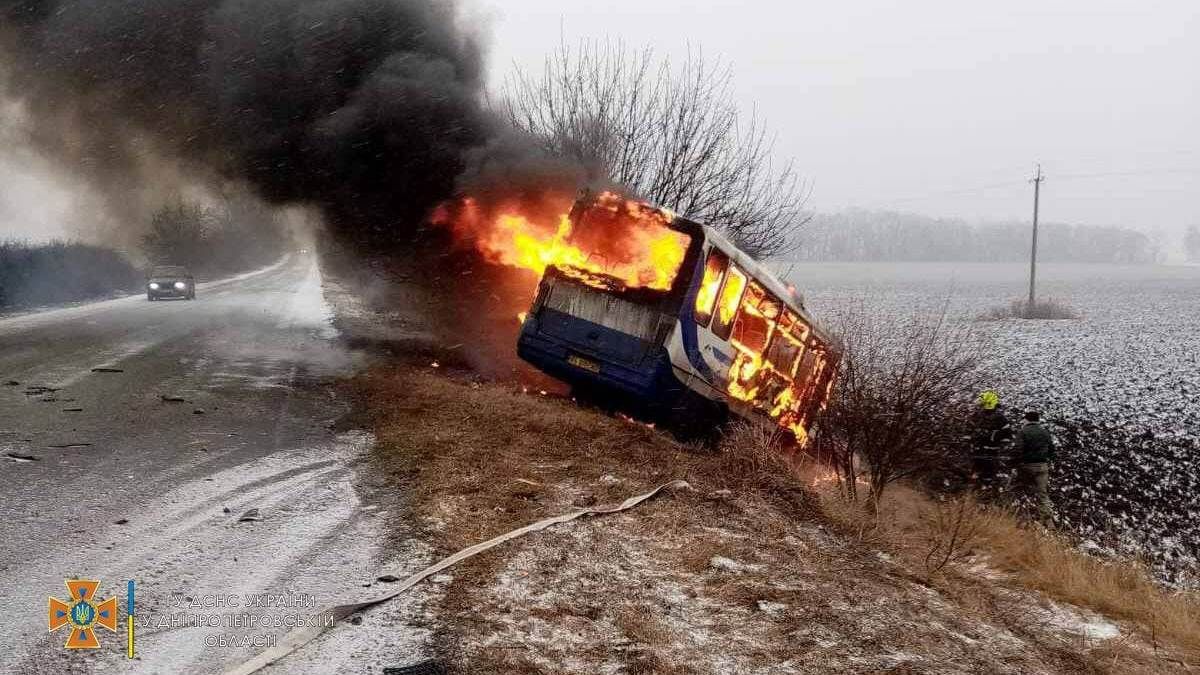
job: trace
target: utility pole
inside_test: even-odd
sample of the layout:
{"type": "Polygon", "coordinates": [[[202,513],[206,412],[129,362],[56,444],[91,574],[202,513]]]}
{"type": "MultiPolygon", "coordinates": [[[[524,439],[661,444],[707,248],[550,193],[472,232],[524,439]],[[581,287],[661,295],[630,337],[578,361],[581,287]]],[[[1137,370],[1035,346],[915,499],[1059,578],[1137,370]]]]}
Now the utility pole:
{"type": "Polygon", "coordinates": [[[1030,279],[1028,303],[1026,313],[1032,313],[1035,303],[1036,275],[1037,252],[1038,246],[1038,222],[1040,185],[1045,179],[1039,162],[1036,175],[1031,181],[1035,185],[1033,219],[1032,245],[1030,267],[1030,279]]]}

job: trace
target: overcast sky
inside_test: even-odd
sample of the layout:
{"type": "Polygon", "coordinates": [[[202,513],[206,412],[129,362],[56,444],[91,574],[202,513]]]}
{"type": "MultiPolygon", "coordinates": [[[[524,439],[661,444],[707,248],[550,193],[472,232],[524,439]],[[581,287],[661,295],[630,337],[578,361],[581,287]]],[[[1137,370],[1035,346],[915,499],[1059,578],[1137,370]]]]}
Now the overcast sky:
{"type": "Polygon", "coordinates": [[[975,219],[1030,218],[1033,188],[1025,182],[1039,160],[1049,177],[1044,186],[1042,212],[1046,220],[1177,229],[1200,218],[1200,0],[1008,0],[988,3],[968,0],[840,0],[836,2],[701,0],[606,0],[602,2],[547,0],[474,0],[492,20],[492,81],[499,82],[514,64],[536,68],[561,39],[616,38],[678,56],[694,45],[733,64],[740,103],[757,109],[779,135],[778,147],[814,182],[813,207],[823,211],[852,206],[895,209],[975,219]]]}
{"type": "MultiPolygon", "coordinates": [[[[1027,180],[1039,160],[1048,174],[1042,207],[1045,220],[1178,231],[1200,219],[1200,0],[891,0],[842,0],[824,3],[777,0],[464,0],[489,26],[493,86],[516,66],[536,69],[561,40],[616,39],[678,57],[692,47],[732,65],[740,105],[757,111],[778,134],[779,154],[790,157],[815,187],[811,207],[825,212],[847,207],[884,208],[980,220],[1030,217],[1032,195],[1027,180]]],[[[0,236],[52,236],[66,231],[75,189],[47,182],[50,172],[28,158],[0,157],[0,181],[10,188],[0,195],[0,236]]]]}

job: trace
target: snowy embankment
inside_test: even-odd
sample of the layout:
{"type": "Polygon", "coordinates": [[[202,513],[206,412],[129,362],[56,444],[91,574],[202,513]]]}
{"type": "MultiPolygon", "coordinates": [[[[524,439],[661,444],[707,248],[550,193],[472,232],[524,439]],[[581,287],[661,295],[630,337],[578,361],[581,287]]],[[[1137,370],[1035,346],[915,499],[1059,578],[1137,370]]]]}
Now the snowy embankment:
{"type": "MultiPolygon", "coordinates": [[[[1052,487],[1054,500],[1067,526],[1085,538],[1085,547],[1099,553],[1111,552],[1146,557],[1165,580],[1196,586],[1200,551],[1200,271],[1194,267],[1141,267],[1049,265],[1042,270],[1041,296],[1060,300],[1083,315],[1081,320],[1055,321],[1009,320],[976,324],[989,345],[985,368],[1012,411],[1033,407],[1043,410],[1053,426],[1061,447],[1052,487]]],[[[792,276],[818,314],[833,312],[850,297],[885,316],[897,317],[940,310],[947,303],[953,317],[969,321],[986,310],[1022,296],[1026,279],[1021,266],[924,264],[798,265],[792,276]]]]}

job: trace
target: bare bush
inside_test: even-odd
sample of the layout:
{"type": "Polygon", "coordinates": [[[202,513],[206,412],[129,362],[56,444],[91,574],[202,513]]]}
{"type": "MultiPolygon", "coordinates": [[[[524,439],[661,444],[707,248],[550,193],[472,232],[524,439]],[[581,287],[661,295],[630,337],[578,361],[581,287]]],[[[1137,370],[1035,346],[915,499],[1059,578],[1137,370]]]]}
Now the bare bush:
{"type": "Polygon", "coordinates": [[[981,530],[977,507],[969,498],[961,497],[950,500],[937,502],[936,508],[927,529],[928,548],[923,562],[927,575],[931,577],[944,569],[948,564],[969,558],[973,548],[979,541],[981,530]]]}
{"type": "Polygon", "coordinates": [[[282,224],[271,208],[251,199],[235,198],[226,201],[219,207],[210,207],[183,201],[169,203],[154,214],[149,231],[142,237],[142,247],[150,261],[161,264],[178,264],[209,272],[230,272],[239,271],[274,260],[281,254],[286,235],[282,224]]]}
{"type": "Polygon", "coordinates": [[[37,244],[0,240],[0,309],[62,303],[97,298],[119,291],[135,290],[141,282],[141,276],[123,253],[102,247],[59,241],[37,244]]]}
{"type": "Polygon", "coordinates": [[[631,189],[644,198],[724,230],[742,248],[758,258],[786,252],[794,244],[796,232],[810,217],[804,209],[809,190],[789,162],[778,165],[774,162],[774,140],[755,115],[745,120],[732,100],[731,71],[724,63],[707,61],[700,53],[691,53],[678,67],[649,49],[631,50],[621,44],[586,42],[574,50],[564,44],[548,58],[539,76],[518,70],[505,84],[499,112],[516,128],[539,140],[548,153],[573,159],[588,168],[594,181],[611,181],[631,189]]]}
{"type": "Polygon", "coordinates": [[[939,469],[960,451],[969,417],[963,408],[976,389],[978,344],[968,325],[947,323],[945,311],[930,317],[915,317],[906,322],[885,321],[857,306],[847,309],[834,325],[842,345],[837,384],[821,421],[815,444],[817,452],[834,459],[853,498],[860,470],[868,479],[870,503],[877,504],[887,485],[899,479],[939,469]]]}
{"type": "Polygon", "coordinates": [[[1006,306],[993,308],[981,315],[979,319],[985,321],[995,321],[1015,318],[1019,319],[1040,320],[1071,320],[1080,319],[1081,315],[1060,301],[1051,299],[1047,300],[1035,301],[1032,306],[1025,300],[1015,300],[1006,306]]]}

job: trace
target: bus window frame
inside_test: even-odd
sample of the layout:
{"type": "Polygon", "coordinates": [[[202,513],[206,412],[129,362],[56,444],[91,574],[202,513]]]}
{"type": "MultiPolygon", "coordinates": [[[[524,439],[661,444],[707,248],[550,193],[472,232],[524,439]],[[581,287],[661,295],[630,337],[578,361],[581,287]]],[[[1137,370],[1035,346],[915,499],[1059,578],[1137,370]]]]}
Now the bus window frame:
{"type": "Polygon", "coordinates": [[[727,267],[726,273],[717,296],[717,302],[714,308],[714,320],[710,329],[715,337],[723,341],[728,341],[732,333],[733,327],[741,311],[742,301],[751,281],[751,276],[731,261],[727,267]],[[736,275],[742,278],[742,285],[736,300],[736,309],[726,324],[721,321],[719,311],[729,280],[736,275]]]}
{"type": "Polygon", "coordinates": [[[704,284],[704,278],[707,274],[710,261],[717,259],[722,260],[718,277],[717,289],[707,310],[702,312],[699,307],[693,307],[693,313],[697,324],[705,328],[709,327],[717,313],[717,306],[725,281],[725,277],[732,262],[728,254],[714,246],[709,249],[706,257],[701,279],[701,289],[704,284]]]}
{"type": "Polygon", "coordinates": [[[751,277],[743,294],[734,320],[730,339],[735,340],[749,349],[760,354],[764,359],[778,333],[778,320],[786,311],[786,305],[759,281],[751,277]],[[754,310],[751,314],[754,320],[763,323],[766,329],[761,347],[757,348],[746,340],[745,335],[739,334],[739,327],[749,320],[744,310],[748,307],[754,310]],[[776,318],[771,319],[765,309],[771,305],[776,311],[776,318]]]}
{"type": "Polygon", "coordinates": [[[781,313],[771,340],[763,354],[764,363],[770,363],[772,368],[788,381],[789,387],[793,385],[799,365],[806,351],[809,332],[809,328],[806,322],[794,311],[781,302],[781,313]],[[786,363],[777,363],[771,358],[779,341],[789,343],[794,353],[793,359],[786,363]],[[803,334],[797,337],[795,333],[797,326],[803,327],[803,334]],[[794,339],[789,339],[787,335],[792,335],[794,339]]]}

